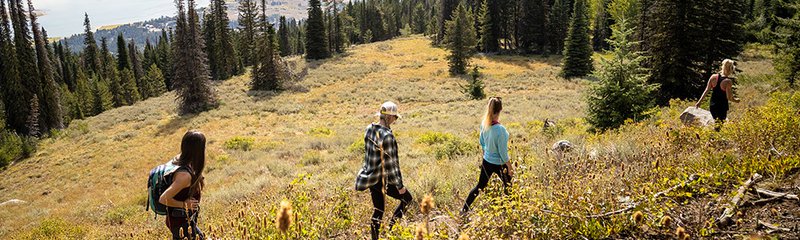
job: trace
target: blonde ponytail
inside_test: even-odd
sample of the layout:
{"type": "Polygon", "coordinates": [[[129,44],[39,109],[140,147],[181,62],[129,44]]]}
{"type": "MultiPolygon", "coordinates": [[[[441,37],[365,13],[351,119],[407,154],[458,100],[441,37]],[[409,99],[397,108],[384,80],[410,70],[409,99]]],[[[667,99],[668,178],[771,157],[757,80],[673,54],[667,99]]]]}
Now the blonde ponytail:
{"type": "Polygon", "coordinates": [[[721,66],[721,75],[725,76],[726,77],[731,77],[734,73],[735,75],[735,63],[733,60],[729,59],[726,59],[722,61],[721,66]]]}
{"type": "Polygon", "coordinates": [[[502,109],[502,102],[501,98],[497,97],[493,97],[489,99],[484,116],[483,117],[481,125],[482,127],[482,132],[487,132],[491,128],[492,124],[492,119],[499,114],[502,109]]]}

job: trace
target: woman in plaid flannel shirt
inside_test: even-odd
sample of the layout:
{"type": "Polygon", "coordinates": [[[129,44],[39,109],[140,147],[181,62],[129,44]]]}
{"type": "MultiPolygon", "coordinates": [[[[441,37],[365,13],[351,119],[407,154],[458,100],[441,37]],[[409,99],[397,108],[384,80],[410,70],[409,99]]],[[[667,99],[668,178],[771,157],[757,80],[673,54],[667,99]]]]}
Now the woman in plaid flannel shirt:
{"type": "Polygon", "coordinates": [[[356,190],[361,191],[370,190],[374,211],[371,220],[371,235],[372,239],[378,239],[385,206],[385,194],[401,201],[391,218],[389,225],[390,230],[396,220],[402,217],[406,206],[413,200],[411,193],[407,191],[403,184],[399,163],[397,143],[390,127],[400,116],[397,110],[397,105],[391,102],[387,102],[381,105],[380,113],[375,114],[380,117],[380,123],[372,123],[366,128],[365,141],[365,153],[364,164],[357,177],[355,186],[356,190]]]}

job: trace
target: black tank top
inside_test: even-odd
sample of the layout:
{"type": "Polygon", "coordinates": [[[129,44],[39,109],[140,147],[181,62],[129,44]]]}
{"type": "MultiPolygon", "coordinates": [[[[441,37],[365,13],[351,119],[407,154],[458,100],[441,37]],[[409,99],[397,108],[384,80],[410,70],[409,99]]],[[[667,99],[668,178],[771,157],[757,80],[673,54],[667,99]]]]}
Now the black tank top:
{"type": "Polygon", "coordinates": [[[717,82],[716,86],[712,90],[710,104],[710,108],[724,110],[728,110],[728,101],[726,92],[721,87],[723,80],[727,79],[727,77],[720,75],[722,74],[717,74],[717,82]]]}
{"type": "MultiPolygon", "coordinates": [[[[166,220],[167,227],[170,228],[180,226],[187,222],[187,218],[176,217],[172,216],[172,212],[174,208],[168,206],[168,212],[165,222],[166,220]]],[[[192,197],[198,200],[202,199],[201,198],[201,193],[195,193],[190,197],[191,191],[190,187],[186,187],[177,193],[173,198],[174,200],[181,201],[185,201],[192,197]]],[[[184,169],[180,169],[175,172],[186,172],[191,174],[190,170],[184,169]]]]}

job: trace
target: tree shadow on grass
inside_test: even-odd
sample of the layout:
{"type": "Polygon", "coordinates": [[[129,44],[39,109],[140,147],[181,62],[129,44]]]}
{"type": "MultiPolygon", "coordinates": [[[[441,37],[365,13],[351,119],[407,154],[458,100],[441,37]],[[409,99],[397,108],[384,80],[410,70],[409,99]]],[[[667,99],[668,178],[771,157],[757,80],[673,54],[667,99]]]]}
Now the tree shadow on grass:
{"type": "Polygon", "coordinates": [[[170,135],[175,133],[192,121],[199,114],[187,114],[185,115],[179,115],[171,119],[166,124],[158,126],[155,136],[165,136],[170,135]]]}
{"type": "Polygon", "coordinates": [[[532,71],[537,70],[530,65],[533,63],[543,63],[550,66],[555,67],[560,67],[562,59],[562,56],[558,55],[551,55],[547,56],[541,55],[506,55],[488,54],[484,55],[485,59],[489,61],[512,65],[521,67],[532,71]]]}

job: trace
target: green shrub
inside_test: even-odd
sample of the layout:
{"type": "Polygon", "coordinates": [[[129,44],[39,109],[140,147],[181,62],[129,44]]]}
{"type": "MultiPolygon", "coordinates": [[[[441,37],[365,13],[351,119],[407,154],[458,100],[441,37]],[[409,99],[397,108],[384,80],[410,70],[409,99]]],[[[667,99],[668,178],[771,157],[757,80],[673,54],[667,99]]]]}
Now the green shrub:
{"type": "Polygon", "coordinates": [[[250,137],[241,137],[237,136],[228,140],[224,143],[225,145],[225,149],[232,150],[237,150],[248,151],[252,150],[255,143],[255,139],[250,137]]]}
{"type": "Polygon", "coordinates": [[[36,151],[37,139],[32,137],[28,137],[17,135],[16,133],[5,130],[0,130],[0,168],[3,168],[15,161],[17,161],[31,156],[36,151]]]}
{"type": "Polygon", "coordinates": [[[452,134],[448,133],[434,132],[428,132],[421,135],[417,142],[418,143],[429,145],[432,147],[432,153],[436,159],[440,160],[443,159],[449,159],[466,154],[471,151],[475,150],[475,147],[452,134]]]}
{"type": "Polygon", "coordinates": [[[316,165],[322,162],[322,157],[320,153],[316,151],[307,151],[303,156],[301,160],[301,163],[306,166],[311,165],[316,165]]]}
{"type": "Polygon", "coordinates": [[[365,152],[365,144],[364,139],[356,139],[349,147],[348,145],[347,151],[354,154],[364,154],[365,152]]]}
{"type": "Polygon", "coordinates": [[[76,224],[70,223],[58,218],[44,219],[38,226],[30,231],[28,235],[23,238],[26,239],[82,239],[86,238],[86,232],[83,228],[76,224]]]}
{"type": "Polygon", "coordinates": [[[424,133],[418,138],[417,143],[428,144],[428,145],[441,144],[447,142],[455,141],[456,137],[452,134],[448,133],[436,132],[427,132],[425,133],[424,133]]]}
{"type": "Polygon", "coordinates": [[[334,131],[328,128],[324,127],[316,127],[309,130],[309,134],[315,136],[328,137],[334,135],[335,133],[334,131]]]}
{"type": "Polygon", "coordinates": [[[0,132],[0,168],[1,168],[6,166],[20,157],[23,151],[22,146],[23,142],[21,137],[13,133],[4,130],[0,132]]]}

